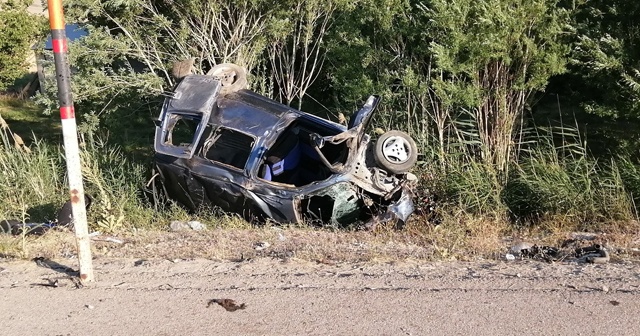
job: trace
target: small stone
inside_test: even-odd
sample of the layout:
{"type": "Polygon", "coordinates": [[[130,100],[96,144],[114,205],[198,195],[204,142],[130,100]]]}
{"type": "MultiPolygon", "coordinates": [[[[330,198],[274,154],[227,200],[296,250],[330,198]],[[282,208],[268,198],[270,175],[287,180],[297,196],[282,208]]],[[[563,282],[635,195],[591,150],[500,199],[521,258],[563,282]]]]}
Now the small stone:
{"type": "Polygon", "coordinates": [[[190,230],[191,228],[187,222],[181,221],[172,221],[170,224],[170,230],[175,232],[177,231],[181,231],[190,230]]]}
{"type": "Polygon", "coordinates": [[[264,242],[259,242],[255,244],[254,249],[258,251],[260,251],[268,248],[269,246],[270,248],[270,243],[263,241],[264,242]]]}
{"type": "Polygon", "coordinates": [[[516,277],[521,278],[522,276],[519,272],[518,274],[517,272],[516,277]]]}
{"type": "Polygon", "coordinates": [[[95,308],[93,305],[85,305],[86,308],[91,310],[95,308]]]}
{"type": "Polygon", "coordinates": [[[202,230],[206,229],[206,225],[198,221],[190,221],[187,223],[190,228],[195,231],[202,231],[202,230]]]}
{"type": "Polygon", "coordinates": [[[604,285],[603,284],[602,291],[606,293],[610,291],[608,290],[610,290],[608,286],[604,285]]]}
{"type": "Polygon", "coordinates": [[[516,259],[514,255],[512,254],[506,254],[505,258],[507,259],[505,260],[512,261],[516,259]]]}

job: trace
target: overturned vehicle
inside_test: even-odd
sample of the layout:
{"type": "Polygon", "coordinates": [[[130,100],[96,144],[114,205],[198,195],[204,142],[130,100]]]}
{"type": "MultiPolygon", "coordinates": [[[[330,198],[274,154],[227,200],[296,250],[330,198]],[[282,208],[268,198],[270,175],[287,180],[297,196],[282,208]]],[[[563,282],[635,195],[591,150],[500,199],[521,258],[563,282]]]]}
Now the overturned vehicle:
{"type": "Polygon", "coordinates": [[[217,206],[223,210],[241,214],[245,219],[264,221],[270,219],[281,223],[312,222],[344,225],[359,222],[368,226],[388,222],[403,224],[413,211],[412,191],[417,177],[409,172],[417,159],[417,147],[411,136],[399,131],[390,131],[380,136],[373,145],[365,131],[380,100],[377,96],[370,96],[364,106],[351,116],[347,127],[313,115],[296,110],[244,88],[246,81],[243,69],[231,64],[222,64],[214,68],[206,75],[189,75],[184,77],[165,101],[156,125],[155,142],[155,164],[160,181],[166,195],[190,209],[206,206],[217,206]]]}

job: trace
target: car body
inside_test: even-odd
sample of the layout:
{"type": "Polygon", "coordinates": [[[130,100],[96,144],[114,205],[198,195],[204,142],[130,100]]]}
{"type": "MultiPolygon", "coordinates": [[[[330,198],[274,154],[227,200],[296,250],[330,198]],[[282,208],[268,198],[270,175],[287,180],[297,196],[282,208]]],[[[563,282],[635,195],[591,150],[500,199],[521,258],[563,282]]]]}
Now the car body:
{"type": "MultiPolygon", "coordinates": [[[[226,89],[224,80],[210,75],[189,75],[183,78],[165,101],[156,127],[155,146],[155,165],[166,194],[189,209],[196,209],[202,206],[215,206],[223,210],[237,213],[250,220],[271,220],[282,223],[314,222],[344,225],[354,223],[370,225],[385,222],[404,223],[413,211],[412,191],[416,178],[409,172],[390,172],[380,167],[374,154],[375,149],[365,131],[380,98],[370,96],[365,105],[354,114],[346,126],[294,109],[246,89],[226,89]]],[[[408,135],[408,141],[398,138],[405,151],[415,152],[415,144],[408,135]]],[[[402,159],[407,158],[415,164],[415,153],[401,153],[402,159]]]]}

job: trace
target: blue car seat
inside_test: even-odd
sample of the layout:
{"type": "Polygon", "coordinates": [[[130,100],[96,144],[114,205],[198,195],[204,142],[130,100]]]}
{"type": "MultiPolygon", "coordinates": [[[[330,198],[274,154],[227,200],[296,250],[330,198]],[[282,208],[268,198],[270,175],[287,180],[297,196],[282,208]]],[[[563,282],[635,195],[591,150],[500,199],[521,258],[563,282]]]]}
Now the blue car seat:
{"type": "Polygon", "coordinates": [[[275,151],[270,154],[262,168],[261,167],[260,177],[266,180],[271,181],[294,184],[297,173],[296,169],[300,163],[301,157],[301,145],[296,136],[289,136],[281,143],[275,146],[275,151]]]}

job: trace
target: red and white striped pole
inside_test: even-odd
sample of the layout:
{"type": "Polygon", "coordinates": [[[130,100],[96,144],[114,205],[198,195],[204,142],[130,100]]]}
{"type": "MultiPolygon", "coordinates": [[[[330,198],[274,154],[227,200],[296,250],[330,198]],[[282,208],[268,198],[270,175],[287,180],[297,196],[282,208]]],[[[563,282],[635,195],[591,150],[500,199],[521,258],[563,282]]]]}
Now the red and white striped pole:
{"type": "Polygon", "coordinates": [[[48,0],[48,9],[54,56],[63,138],[72,207],[73,221],[77,243],[80,272],[80,277],[83,282],[93,282],[94,278],[90,245],[90,239],[88,232],[84,192],[77,134],[77,128],[72,98],[70,78],[70,70],[67,58],[67,43],[62,4],[62,0],[48,0]]]}

